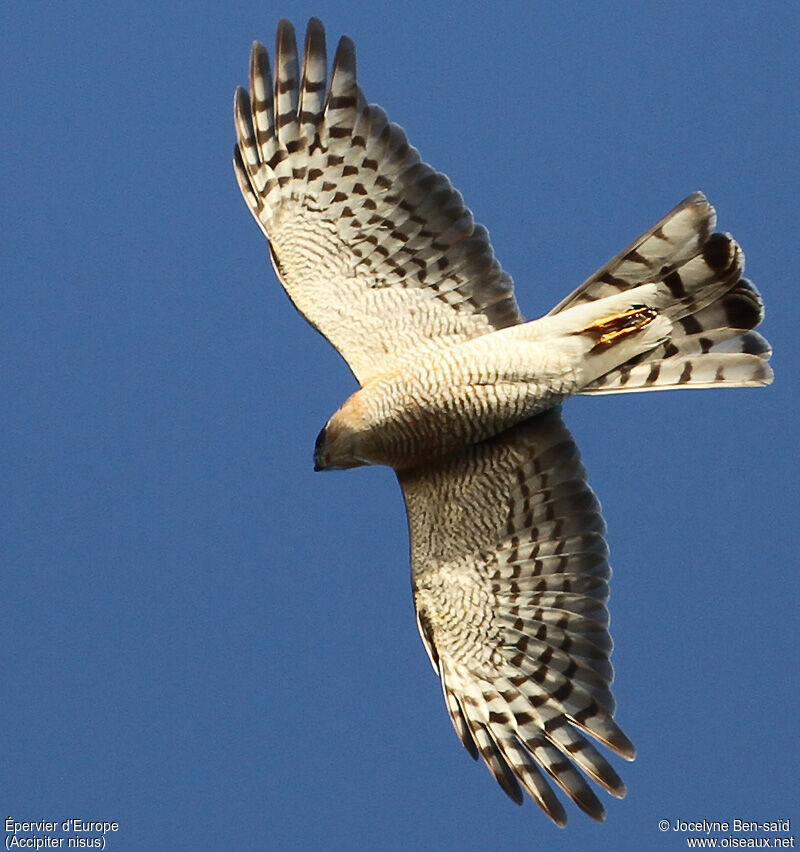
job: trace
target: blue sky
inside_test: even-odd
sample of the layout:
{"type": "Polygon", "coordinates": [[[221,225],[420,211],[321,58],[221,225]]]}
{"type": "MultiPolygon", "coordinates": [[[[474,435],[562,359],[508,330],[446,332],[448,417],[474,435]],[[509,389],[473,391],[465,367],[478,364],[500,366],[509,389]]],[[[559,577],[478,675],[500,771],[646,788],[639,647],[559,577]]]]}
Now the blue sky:
{"type": "Polygon", "coordinates": [[[13,1],[0,11],[2,189],[2,504],[0,810],[17,820],[82,818],[118,821],[109,849],[680,849],[684,835],[658,832],[658,819],[800,819],[798,808],[797,311],[798,7],[780,3],[461,3],[181,3],[51,4],[13,1]],[[614,573],[611,604],[619,723],[640,749],[636,763],[618,765],[630,792],[621,803],[606,797],[608,823],[598,827],[573,808],[566,831],[555,829],[532,804],[516,808],[457,742],[413,623],[405,515],[393,474],[384,468],[315,475],[312,442],[329,415],[356,387],[344,362],[296,314],[271,273],[263,240],[240,197],[231,168],[233,88],[245,82],[251,40],[271,44],[281,15],[303,29],[309,14],[322,16],[332,44],[344,31],[357,41],[360,82],[435,167],[447,173],[491,235],[526,316],[541,314],[692,190],[703,189],[748,255],[748,273],[765,297],[776,381],[772,388],[573,399],[564,410],[607,518],[614,573]]]}

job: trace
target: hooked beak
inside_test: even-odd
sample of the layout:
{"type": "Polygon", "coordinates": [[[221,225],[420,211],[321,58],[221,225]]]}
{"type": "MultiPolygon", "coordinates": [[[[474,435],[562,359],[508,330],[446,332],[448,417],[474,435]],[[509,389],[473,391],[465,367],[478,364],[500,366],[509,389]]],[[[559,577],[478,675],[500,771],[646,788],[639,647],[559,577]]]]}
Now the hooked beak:
{"type": "Polygon", "coordinates": [[[326,469],[322,459],[325,441],[325,428],[323,428],[318,435],[316,439],[314,453],[314,471],[318,472],[326,469]]]}
{"type": "Polygon", "coordinates": [[[328,470],[339,470],[362,466],[370,462],[354,457],[350,457],[342,459],[337,459],[335,453],[335,447],[333,458],[330,451],[328,429],[330,424],[322,429],[317,437],[315,444],[314,457],[314,469],[316,472],[328,470]]]}

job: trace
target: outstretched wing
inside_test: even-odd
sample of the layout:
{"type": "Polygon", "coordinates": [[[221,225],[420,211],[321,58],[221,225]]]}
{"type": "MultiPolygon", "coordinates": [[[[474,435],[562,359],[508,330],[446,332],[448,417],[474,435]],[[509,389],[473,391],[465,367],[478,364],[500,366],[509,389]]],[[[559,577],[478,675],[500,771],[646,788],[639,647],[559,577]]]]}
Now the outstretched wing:
{"type": "Polygon", "coordinates": [[[389,122],[381,107],[367,104],[356,82],[354,45],[346,36],[340,40],[330,80],[326,83],[325,35],[320,21],[310,19],[301,72],[293,27],[285,20],[278,25],[274,87],[266,50],[256,42],[251,54],[250,93],[237,89],[234,112],[238,141],[234,154],[235,171],[245,200],[269,241],[273,263],[283,286],[300,313],[338,349],[361,383],[391,370],[394,363],[408,353],[462,341],[521,321],[509,278],[495,259],[486,229],[474,223],[472,215],[446,177],[423,163],[399,126],[389,122]]]}
{"type": "Polygon", "coordinates": [[[409,517],[414,594],[420,632],[433,666],[441,678],[448,711],[457,733],[474,758],[480,755],[508,796],[521,803],[523,787],[558,825],[566,824],[566,814],[545,777],[549,777],[590,816],[602,821],[605,810],[578,768],[615,796],[624,796],[625,788],[617,773],[584,735],[588,734],[626,759],[633,759],[634,747],[614,722],[607,606],[609,570],[600,506],[588,485],[577,449],[557,410],[552,410],[432,466],[398,473],[409,517]]]}

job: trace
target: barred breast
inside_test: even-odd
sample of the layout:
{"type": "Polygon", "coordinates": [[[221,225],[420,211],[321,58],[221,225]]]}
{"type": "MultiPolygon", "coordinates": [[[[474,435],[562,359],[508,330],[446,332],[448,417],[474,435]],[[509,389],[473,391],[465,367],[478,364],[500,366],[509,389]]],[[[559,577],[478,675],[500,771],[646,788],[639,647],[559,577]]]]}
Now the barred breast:
{"type": "Polygon", "coordinates": [[[382,464],[401,470],[418,466],[495,435],[521,421],[557,404],[577,390],[577,346],[553,347],[549,344],[515,340],[508,346],[498,346],[492,334],[431,355],[429,361],[416,360],[400,370],[367,383],[347,400],[331,419],[325,430],[330,458],[328,466],[351,466],[343,456],[350,455],[354,464],[382,464]]]}

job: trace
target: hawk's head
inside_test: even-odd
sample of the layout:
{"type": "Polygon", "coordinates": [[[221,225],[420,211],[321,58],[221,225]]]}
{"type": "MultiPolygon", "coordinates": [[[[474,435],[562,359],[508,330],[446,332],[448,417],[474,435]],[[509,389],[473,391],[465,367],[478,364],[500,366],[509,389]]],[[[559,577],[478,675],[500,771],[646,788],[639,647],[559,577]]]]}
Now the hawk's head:
{"type": "Polygon", "coordinates": [[[334,414],[316,438],[314,457],[314,471],[351,468],[369,464],[369,461],[360,455],[362,434],[354,431],[349,428],[334,414]]]}

